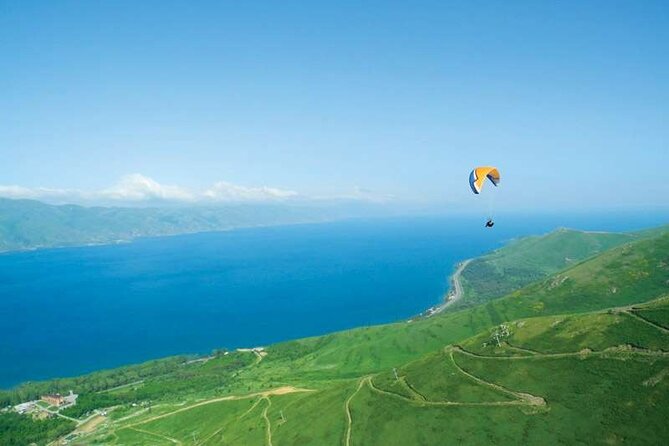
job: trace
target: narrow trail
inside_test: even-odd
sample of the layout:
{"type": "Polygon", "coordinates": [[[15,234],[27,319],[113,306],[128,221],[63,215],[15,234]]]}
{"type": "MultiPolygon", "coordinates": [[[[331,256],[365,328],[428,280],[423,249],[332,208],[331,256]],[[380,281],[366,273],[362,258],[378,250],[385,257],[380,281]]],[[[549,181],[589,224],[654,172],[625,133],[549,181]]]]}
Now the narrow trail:
{"type": "Polygon", "coordinates": [[[178,445],[182,445],[183,443],[182,442],[178,440],[164,435],[134,427],[130,427],[129,429],[142,433],[160,438],[168,441],[172,443],[178,445]]]}
{"type": "MultiPolygon", "coordinates": [[[[240,420],[253,411],[259,404],[263,399],[264,398],[260,398],[255,401],[251,407],[236,419],[238,421],[240,420]]],[[[202,441],[202,444],[206,444],[213,438],[223,430],[223,429],[228,426],[225,424],[216,430],[202,441]]]]}
{"type": "Polygon", "coordinates": [[[244,395],[234,395],[216,398],[204,401],[190,405],[174,411],[159,415],[140,421],[136,423],[124,426],[121,428],[129,428],[154,421],[160,419],[182,412],[206,405],[213,404],[219,402],[252,398],[259,396],[265,397],[273,395],[281,395],[299,392],[310,392],[314,390],[309,389],[297,388],[290,386],[285,386],[266,391],[253,393],[244,395]]]}
{"type": "Polygon", "coordinates": [[[238,418],[238,420],[240,420],[253,411],[263,399],[264,398],[259,398],[259,399],[255,401],[255,403],[246,411],[241,415],[238,418]]]}
{"type": "Polygon", "coordinates": [[[632,310],[626,310],[628,311],[624,311],[624,313],[629,315],[636,319],[661,331],[666,334],[669,334],[669,329],[666,328],[654,322],[649,320],[638,314],[632,310]]]}
{"type": "Polygon", "coordinates": [[[221,433],[225,426],[222,426],[204,439],[201,443],[203,445],[205,445],[218,434],[221,433]]]}
{"type": "Polygon", "coordinates": [[[58,412],[51,411],[44,409],[44,411],[64,419],[71,421],[73,421],[79,425],[84,423],[87,421],[82,421],[75,418],[70,417],[62,414],[58,412]]]}
{"type": "Polygon", "coordinates": [[[383,390],[375,386],[370,378],[367,382],[368,387],[374,392],[383,395],[398,399],[416,406],[421,407],[434,406],[438,407],[459,406],[513,406],[528,405],[527,402],[518,400],[514,401],[473,402],[445,401],[431,401],[427,400],[421,401],[417,400],[401,395],[383,390]]]}
{"type": "Polygon", "coordinates": [[[120,423],[129,419],[134,418],[148,412],[148,408],[143,408],[138,411],[125,416],[116,420],[116,423],[120,423]]]}
{"type": "Polygon", "coordinates": [[[516,346],[511,344],[507,342],[503,342],[504,345],[508,348],[519,352],[526,353],[530,355],[541,355],[541,352],[516,346]]]}
{"type": "Polygon", "coordinates": [[[427,401],[427,398],[419,392],[407,381],[406,376],[404,376],[400,378],[400,382],[406,387],[411,394],[415,396],[417,400],[422,401],[427,401]]]}
{"type": "Polygon", "coordinates": [[[527,393],[514,391],[498,384],[481,379],[463,369],[455,360],[452,349],[449,356],[452,362],[459,371],[466,376],[481,385],[491,388],[500,392],[511,396],[532,406],[545,406],[546,402],[544,398],[527,393]]]}
{"type": "Polygon", "coordinates": [[[352,426],[352,417],[350,409],[350,404],[352,400],[357,394],[361,389],[364,383],[371,381],[371,377],[368,376],[361,378],[356,389],[347,399],[345,403],[345,411],[347,419],[347,427],[345,437],[345,446],[350,446],[351,442],[352,426]]]}
{"type": "Polygon", "coordinates": [[[92,415],[85,420],[81,422],[73,432],[73,433],[77,434],[84,433],[89,433],[95,430],[96,427],[106,421],[106,417],[97,413],[92,415]]]}
{"type": "Polygon", "coordinates": [[[272,439],[271,422],[267,414],[271,406],[271,401],[269,397],[265,396],[261,399],[267,400],[267,406],[263,409],[262,416],[265,421],[266,425],[266,440],[267,446],[272,446],[272,439]]]}
{"type": "Polygon", "coordinates": [[[533,360],[550,359],[574,357],[605,357],[613,355],[620,354],[648,357],[669,357],[669,352],[648,350],[625,346],[610,347],[603,350],[597,351],[584,350],[576,352],[552,353],[538,353],[534,355],[522,356],[503,356],[485,355],[472,352],[465,350],[458,346],[447,347],[446,352],[457,352],[464,355],[479,359],[490,360],[533,360]]]}
{"type": "MultiPolygon", "coordinates": [[[[125,416],[114,421],[117,425],[118,424],[129,419],[134,418],[143,414],[149,411],[149,408],[147,407],[125,416]]],[[[173,406],[171,407],[180,406],[185,406],[185,403],[181,403],[179,404],[160,404],[152,405],[151,408],[154,409],[165,406],[173,406]]]]}

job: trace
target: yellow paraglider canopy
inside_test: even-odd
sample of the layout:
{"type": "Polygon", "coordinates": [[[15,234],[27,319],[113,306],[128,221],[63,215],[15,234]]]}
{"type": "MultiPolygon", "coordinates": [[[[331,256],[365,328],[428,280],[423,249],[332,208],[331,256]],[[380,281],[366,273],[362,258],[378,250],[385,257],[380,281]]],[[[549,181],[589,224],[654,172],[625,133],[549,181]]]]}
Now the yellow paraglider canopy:
{"type": "Polygon", "coordinates": [[[500,179],[500,175],[498,170],[496,167],[488,166],[483,166],[474,168],[470,175],[469,181],[471,189],[475,194],[479,194],[481,191],[486,178],[488,178],[496,187],[499,183],[500,179]]]}

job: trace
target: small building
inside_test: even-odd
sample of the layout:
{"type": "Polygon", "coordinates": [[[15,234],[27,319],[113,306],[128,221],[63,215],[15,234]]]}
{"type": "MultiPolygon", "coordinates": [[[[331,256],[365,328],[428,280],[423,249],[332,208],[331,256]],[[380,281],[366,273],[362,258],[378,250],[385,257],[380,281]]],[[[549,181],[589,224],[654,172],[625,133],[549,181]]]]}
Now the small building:
{"type": "Polygon", "coordinates": [[[70,389],[69,394],[64,396],[59,393],[43,395],[40,399],[52,406],[61,407],[68,407],[76,404],[76,402],[78,395],[73,393],[70,389]]]}
{"type": "Polygon", "coordinates": [[[78,397],[78,394],[74,394],[72,390],[70,390],[68,395],[63,397],[63,401],[64,405],[70,406],[75,405],[78,397]]]}
{"type": "Polygon", "coordinates": [[[57,394],[51,394],[43,395],[41,398],[42,400],[51,405],[57,407],[62,405],[66,402],[65,401],[64,397],[59,393],[55,393],[57,394]]]}

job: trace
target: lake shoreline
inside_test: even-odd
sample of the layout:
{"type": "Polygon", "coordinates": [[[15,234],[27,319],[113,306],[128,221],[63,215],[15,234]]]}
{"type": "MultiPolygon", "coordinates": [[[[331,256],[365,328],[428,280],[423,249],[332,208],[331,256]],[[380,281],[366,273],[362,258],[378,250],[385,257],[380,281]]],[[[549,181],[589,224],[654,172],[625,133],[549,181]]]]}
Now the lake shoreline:
{"type": "MultiPolygon", "coordinates": [[[[454,265],[454,272],[450,275],[449,280],[450,285],[448,291],[443,296],[441,302],[428,308],[419,315],[419,317],[431,317],[444,311],[464,297],[464,291],[460,282],[460,276],[470,262],[476,259],[475,258],[471,258],[459,262],[454,265]]],[[[410,318],[409,321],[411,321],[415,318],[410,318]]]]}
{"type": "Polygon", "coordinates": [[[7,347],[0,359],[5,365],[0,372],[0,385],[5,389],[26,381],[46,380],[58,376],[70,376],[189,352],[208,353],[213,349],[264,345],[354,328],[403,320],[432,306],[435,298],[447,291],[443,274],[461,259],[497,246],[497,238],[482,239],[476,244],[459,245],[458,231],[474,231],[464,220],[416,219],[357,220],[288,225],[136,239],[129,243],[38,250],[0,254],[0,270],[9,279],[0,284],[0,293],[12,297],[0,301],[0,322],[9,334],[4,341],[7,347]]]}
{"type": "Polygon", "coordinates": [[[1,281],[0,324],[5,328],[0,387],[9,389],[24,382],[45,381],[60,376],[73,376],[194,352],[198,357],[215,349],[267,345],[361,327],[397,322],[445,311],[462,300],[462,292],[458,293],[459,278],[471,259],[484,255],[512,239],[544,233],[559,226],[550,221],[507,220],[500,230],[486,231],[466,219],[429,218],[383,219],[294,224],[181,235],[138,238],[131,242],[109,245],[33,250],[29,256],[16,252],[0,254],[0,271],[8,280],[1,281]]]}

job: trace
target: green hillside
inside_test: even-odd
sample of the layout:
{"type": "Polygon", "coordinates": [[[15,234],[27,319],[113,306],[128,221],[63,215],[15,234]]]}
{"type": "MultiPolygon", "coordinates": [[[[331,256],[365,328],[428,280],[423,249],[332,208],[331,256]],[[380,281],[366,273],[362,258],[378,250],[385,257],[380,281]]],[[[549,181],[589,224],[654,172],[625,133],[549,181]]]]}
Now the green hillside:
{"type": "Polygon", "coordinates": [[[154,445],[183,444],[361,445],[454,444],[664,444],[669,438],[669,256],[669,234],[662,231],[646,238],[606,241],[618,246],[484,304],[419,320],[358,329],[273,345],[261,352],[242,351],[219,354],[198,362],[175,359],[72,379],[25,385],[13,392],[3,392],[2,397],[7,403],[45,391],[88,390],[86,413],[70,414],[83,421],[70,436],[71,444],[154,445]],[[95,409],[110,408],[107,416],[95,415],[95,409]]]}
{"type": "Polygon", "coordinates": [[[464,297],[459,306],[470,305],[498,298],[540,279],[576,264],[581,261],[621,244],[653,233],[614,233],[588,232],[565,229],[560,229],[546,235],[529,237],[518,239],[491,253],[472,260],[462,272],[461,281],[464,291],[464,297]]]}

